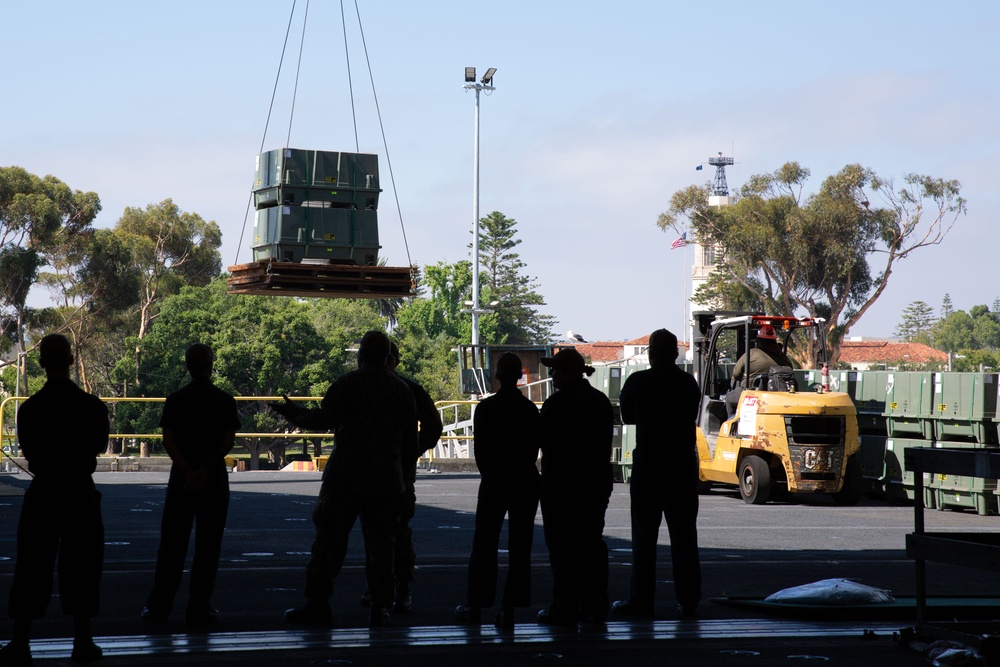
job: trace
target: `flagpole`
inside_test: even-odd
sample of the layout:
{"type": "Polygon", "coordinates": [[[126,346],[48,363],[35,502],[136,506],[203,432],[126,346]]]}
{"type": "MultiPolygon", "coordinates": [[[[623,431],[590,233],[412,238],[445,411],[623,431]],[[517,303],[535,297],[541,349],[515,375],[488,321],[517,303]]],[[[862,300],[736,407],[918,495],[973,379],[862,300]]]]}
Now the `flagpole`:
{"type": "Polygon", "coordinates": [[[687,290],[687,243],[683,248],[682,277],[682,287],[683,291],[682,302],[682,314],[681,327],[679,332],[680,336],[679,337],[682,341],[685,340],[684,331],[684,323],[687,316],[688,301],[687,290]]]}

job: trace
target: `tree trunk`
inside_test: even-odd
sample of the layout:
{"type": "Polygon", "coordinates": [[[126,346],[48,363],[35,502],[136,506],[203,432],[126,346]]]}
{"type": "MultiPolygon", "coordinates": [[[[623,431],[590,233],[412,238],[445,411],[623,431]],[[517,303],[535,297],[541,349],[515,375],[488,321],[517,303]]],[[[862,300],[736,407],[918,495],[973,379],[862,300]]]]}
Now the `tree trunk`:
{"type": "Polygon", "coordinates": [[[23,304],[17,307],[17,319],[18,357],[17,371],[20,381],[21,393],[25,396],[29,395],[28,379],[26,369],[26,351],[24,347],[24,308],[23,304]]]}
{"type": "Polygon", "coordinates": [[[286,452],[287,448],[287,443],[284,439],[273,442],[268,448],[268,457],[269,463],[275,464],[277,470],[281,470],[287,463],[287,456],[286,452]]]}
{"type": "Polygon", "coordinates": [[[140,322],[138,336],[138,342],[135,348],[135,386],[138,388],[141,384],[139,376],[141,360],[141,344],[147,330],[148,324],[148,315],[150,307],[150,302],[146,302],[142,307],[140,311],[140,322]]]}
{"type": "Polygon", "coordinates": [[[246,438],[241,440],[241,444],[248,453],[250,458],[248,468],[250,470],[260,470],[259,461],[260,454],[268,448],[268,443],[264,443],[258,438],[246,438]]]}

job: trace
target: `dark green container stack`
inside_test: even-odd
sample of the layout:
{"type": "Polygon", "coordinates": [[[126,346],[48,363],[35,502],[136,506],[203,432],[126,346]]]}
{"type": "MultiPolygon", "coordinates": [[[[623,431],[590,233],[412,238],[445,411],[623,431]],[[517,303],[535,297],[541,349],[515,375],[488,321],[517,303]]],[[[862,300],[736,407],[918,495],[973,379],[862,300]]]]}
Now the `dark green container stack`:
{"type": "MultiPolygon", "coordinates": [[[[814,390],[812,387],[813,381],[813,371],[807,370],[793,369],[793,374],[796,380],[798,389],[799,392],[814,390]]],[[[819,378],[819,372],[816,370],[816,377],[819,378]]]]}
{"type": "Polygon", "coordinates": [[[255,219],[252,244],[254,261],[304,262],[313,261],[366,265],[375,265],[378,259],[379,243],[377,212],[380,191],[377,156],[372,154],[320,151],[308,149],[281,148],[257,155],[254,188],[255,219]]]}
{"type": "MultiPolygon", "coordinates": [[[[631,449],[626,450],[626,442],[625,433],[628,429],[621,422],[619,400],[621,388],[629,371],[649,367],[646,365],[639,366],[596,366],[595,371],[588,379],[592,386],[604,393],[610,400],[614,409],[615,419],[612,448],[612,459],[616,481],[627,482],[629,477],[631,458],[631,449]]],[[[634,448],[634,442],[629,444],[634,448]]]]}
{"type": "Polygon", "coordinates": [[[837,374],[848,376],[840,381],[842,389],[851,395],[856,407],[860,442],[860,461],[866,493],[877,496],[885,496],[887,492],[886,454],[887,430],[887,423],[885,415],[889,372],[884,371],[836,371],[837,374]]]}
{"type": "MultiPolygon", "coordinates": [[[[885,496],[888,500],[901,501],[912,501],[914,497],[914,484],[913,473],[904,468],[905,450],[911,447],[930,447],[934,444],[932,440],[905,438],[888,437],[885,442],[885,480],[884,484],[885,496]]],[[[929,473],[924,473],[924,496],[923,503],[926,508],[934,508],[934,494],[931,488],[931,477],[929,473]]]]}
{"type": "MultiPolygon", "coordinates": [[[[933,372],[901,372],[893,371],[886,374],[884,419],[886,423],[885,473],[884,478],[885,495],[889,500],[909,501],[914,499],[914,485],[912,473],[904,469],[904,451],[910,447],[933,447],[933,372]]],[[[924,507],[933,507],[933,495],[929,490],[925,490],[923,501],[924,507]]],[[[924,479],[925,489],[929,481],[929,477],[924,479]]]]}
{"type": "MultiPolygon", "coordinates": [[[[960,449],[979,449],[997,446],[997,432],[994,426],[996,417],[998,377],[996,373],[967,373],[950,372],[934,374],[934,411],[933,426],[935,437],[934,447],[960,449]]],[[[996,514],[998,506],[997,491],[997,480],[953,475],[934,474],[929,482],[937,509],[955,508],[974,509],[979,515],[996,514]]]]}
{"type": "Polygon", "coordinates": [[[996,445],[998,441],[996,426],[998,373],[941,372],[934,375],[933,427],[935,441],[965,441],[978,443],[982,445],[996,445]]]}
{"type": "Polygon", "coordinates": [[[930,440],[934,438],[932,421],[934,408],[933,395],[933,382],[934,374],[930,372],[893,372],[888,374],[886,394],[886,408],[885,415],[888,425],[887,434],[891,437],[911,438],[930,440]]]}
{"type": "Polygon", "coordinates": [[[853,384],[854,390],[853,396],[858,415],[859,432],[864,434],[888,436],[888,430],[886,414],[887,410],[888,386],[889,377],[892,373],[888,371],[859,371],[857,381],[853,384]]]}

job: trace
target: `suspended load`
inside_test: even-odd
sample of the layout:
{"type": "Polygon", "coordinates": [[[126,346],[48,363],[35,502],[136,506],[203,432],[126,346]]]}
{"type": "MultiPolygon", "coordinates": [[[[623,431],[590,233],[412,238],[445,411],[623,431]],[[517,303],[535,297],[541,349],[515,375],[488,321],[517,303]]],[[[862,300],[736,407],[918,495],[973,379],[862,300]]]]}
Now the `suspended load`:
{"type": "Polygon", "coordinates": [[[259,154],[256,159],[253,195],[255,217],[252,247],[254,262],[230,267],[229,293],[358,298],[389,298],[410,296],[414,293],[411,267],[379,267],[379,239],[377,210],[380,191],[377,154],[370,154],[282,148],[259,154]]]}
{"type": "Polygon", "coordinates": [[[257,155],[254,192],[255,218],[253,245],[253,261],[272,260],[286,262],[300,262],[304,260],[327,260],[334,264],[377,265],[379,245],[377,215],[379,184],[377,155],[284,148],[257,155]]]}

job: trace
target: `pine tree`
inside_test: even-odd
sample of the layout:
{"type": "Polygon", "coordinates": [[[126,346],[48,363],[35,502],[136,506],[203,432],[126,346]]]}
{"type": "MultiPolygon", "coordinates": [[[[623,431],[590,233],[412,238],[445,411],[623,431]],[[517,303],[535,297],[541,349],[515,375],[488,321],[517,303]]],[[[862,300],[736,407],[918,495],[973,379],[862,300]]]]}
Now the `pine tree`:
{"type": "Polygon", "coordinates": [[[949,294],[946,293],[943,299],[940,314],[940,319],[943,320],[947,319],[954,311],[953,304],[952,300],[949,294]]]}
{"type": "Polygon", "coordinates": [[[894,335],[907,342],[920,342],[929,343],[931,330],[934,324],[933,309],[923,301],[918,300],[910,303],[902,312],[902,321],[897,327],[894,335]]]}
{"type": "Polygon", "coordinates": [[[479,244],[482,286],[486,301],[498,301],[494,316],[496,326],[490,343],[519,344],[541,344],[549,341],[552,336],[552,328],[556,322],[555,317],[539,313],[537,307],[546,305],[543,297],[536,291],[539,286],[534,278],[523,274],[526,266],[514,249],[522,242],[517,237],[516,220],[504,216],[500,211],[495,211],[480,220],[480,240],[479,244]]]}

